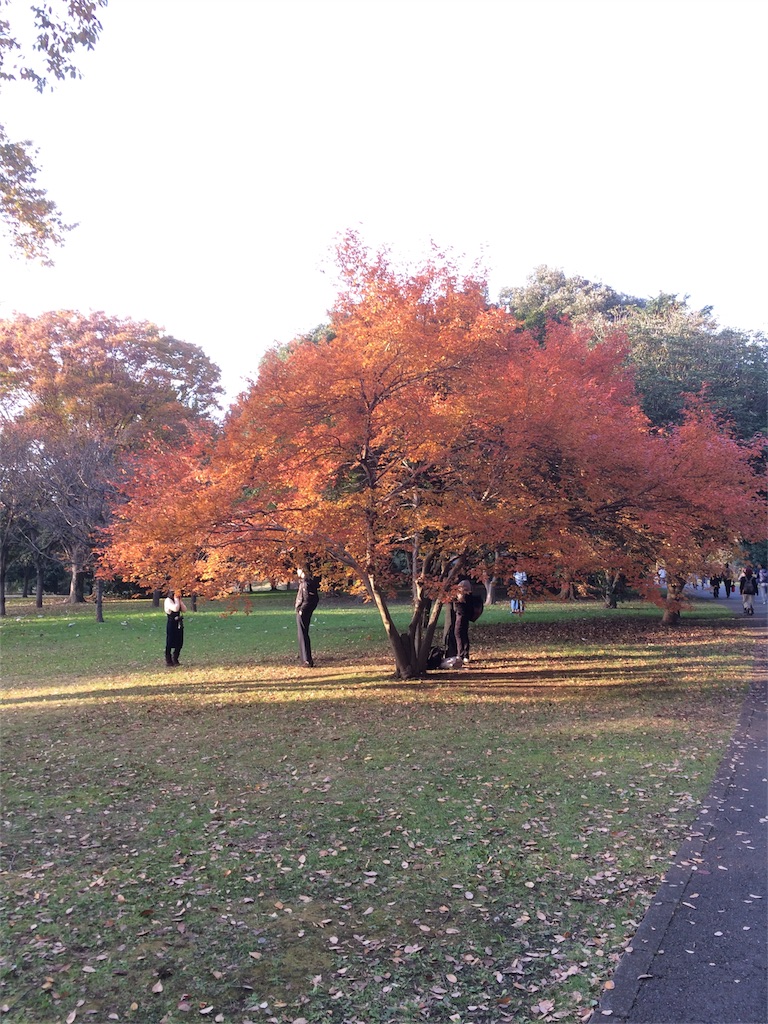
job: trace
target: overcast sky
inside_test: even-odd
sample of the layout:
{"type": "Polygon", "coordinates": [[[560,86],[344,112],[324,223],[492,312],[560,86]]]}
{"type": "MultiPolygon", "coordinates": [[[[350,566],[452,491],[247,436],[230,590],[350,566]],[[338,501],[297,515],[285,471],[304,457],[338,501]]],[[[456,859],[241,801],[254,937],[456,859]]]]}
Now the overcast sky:
{"type": "Polygon", "coordinates": [[[28,86],[5,86],[1,114],[12,139],[30,138],[40,150],[42,181],[68,221],[79,221],[51,270],[13,258],[4,242],[0,316],[66,308],[151,320],[182,340],[200,345],[221,368],[229,399],[242,389],[266,348],[322,323],[335,291],[329,253],[339,232],[356,227],[371,245],[388,244],[396,257],[426,252],[430,241],[486,265],[493,298],[503,286],[522,285],[537,265],[547,264],[644,298],[666,291],[689,296],[692,307],[711,305],[722,326],[768,331],[768,5],[762,0],[109,0],[97,49],[78,60],[84,77],[40,96],[28,86]]]}

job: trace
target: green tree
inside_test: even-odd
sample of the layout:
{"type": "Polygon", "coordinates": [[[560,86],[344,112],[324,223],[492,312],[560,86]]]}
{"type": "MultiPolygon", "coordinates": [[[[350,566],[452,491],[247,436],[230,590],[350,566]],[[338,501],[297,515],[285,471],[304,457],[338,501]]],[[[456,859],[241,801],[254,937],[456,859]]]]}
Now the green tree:
{"type": "Polygon", "coordinates": [[[560,270],[540,265],[523,287],[502,289],[498,301],[540,339],[544,338],[547,322],[567,320],[590,328],[595,344],[612,335],[618,326],[625,332],[628,343],[628,359],[634,370],[644,412],[657,428],[682,423],[687,396],[700,393],[710,408],[733,424],[739,437],[750,438],[768,426],[768,346],[763,334],[719,328],[709,306],[696,311],[676,295],[664,293],[650,299],[634,297],[578,276],[568,277],[560,270]]]}
{"type": "MultiPolygon", "coordinates": [[[[80,77],[73,55],[78,48],[93,49],[102,27],[98,17],[99,9],[107,5],[108,0],[51,0],[46,5],[15,3],[12,7],[10,0],[0,0],[0,85],[16,81],[29,82],[42,93],[51,81],[80,77]],[[27,38],[33,41],[27,45],[20,41],[27,38]]],[[[26,257],[50,264],[49,247],[63,244],[63,235],[75,225],[65,223],[56,205],[38,184],[37,151],[30,140],[16,141],[9,138],[4,126],[0,123],[0,218],[13,246],[26,257]]]]}
{"type": "Polygon", "coordinates": [[[547,323],[552,320],[559,321],[566,319],[581,321],[598,316],[607,321],[614,317],[624,308],[641,301],[617,292],[612,288],[601,283],[594,283],[580,276],[567,277],[562,270],[541,265],[529,276],[525,286],[504,288],[500,291],[499,303],[539,339],[544,337],[547,323]]]}
{"type": "Polygon", "coordinates": [[[768,426],[768,347],[764,336],[719,328],[709,309],[693,310],[675,296],[663,294],[650,301],[625,309],[621,318],[630,342],[630,358],[635,368],[638,390],[642,397],[643,409],[654,424],[664,426],[681,423],[687,395],[701,393],[709,406],[734,425],[739,436],[749,438],[768,426]]]}

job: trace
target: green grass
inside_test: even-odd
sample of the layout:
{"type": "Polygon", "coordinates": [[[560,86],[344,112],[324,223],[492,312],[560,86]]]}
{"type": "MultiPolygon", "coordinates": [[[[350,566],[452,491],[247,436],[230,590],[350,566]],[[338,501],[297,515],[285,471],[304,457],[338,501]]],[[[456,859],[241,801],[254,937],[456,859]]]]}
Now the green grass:
{"type": "Polygon", "coordinates": [[[86,1020],[173,1024],[191,1020],[393,1024],[584,1019],[641,916],[714,773],[738,714],[755,632],[725,606],[703,602],[678,630],[662,630],[657,609],[636,605],[610,613],[594,605],[532,605],[521,622],[501,606],[487,610],[472,632],[477,660],[469,671],[438,673],[411,683],[397,682],[373,609],[325,600],[312,623],[318,666],[311,672],[298,667],[291,594],[255,596],[249,616],[206,604],[188,616],[182,669],[164,669],[164,616],[141,601],[109,604],[104,624],[95,623],[92,609],[46,608],[41,618],[27,605],[11,605],[1,628],[3,673],[3,877],[6,899],[0,1003],[6,1021],[42,1024],[86,1020]]]}

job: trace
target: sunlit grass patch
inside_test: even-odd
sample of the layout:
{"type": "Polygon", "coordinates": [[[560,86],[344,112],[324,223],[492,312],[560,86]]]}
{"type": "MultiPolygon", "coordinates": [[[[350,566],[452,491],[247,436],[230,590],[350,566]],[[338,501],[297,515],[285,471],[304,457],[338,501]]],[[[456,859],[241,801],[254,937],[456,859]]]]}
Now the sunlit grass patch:
{"type": "MultiPolygon", "coordinates": [[[[26,660],[46,657],[31,631],[15,642],[14,673],[4,672],[4,881],[8,895],[0,1005],[8,1006],[8,1019],[42,1024],[84,1019],[179,1022],[199,1017],[227,1022],[351,1022],[580,1020],[589,1009],[705,794],[739,711],[754,639],[730,620],[692,623],[670,634],[659,629],[657,617],[583,618],[521,625],[491,614],[472,634],[479,657],[469,671],[437,673],[409,683],[394,681],[385,648],[350,661],[328,631],[316,671],[296,666],[293,634],[282,643],[287,604],[272,620],[281,633],[269,658],[205,659],[191,627],[187,665],[175,671],[157,667],[157,649],[146,668],[99,671],[104,634],[60,625],[81,632],[83,671],[34,676],[26,660]]],[[[135,631],[155,621],[138,610],[135,631]]]]}

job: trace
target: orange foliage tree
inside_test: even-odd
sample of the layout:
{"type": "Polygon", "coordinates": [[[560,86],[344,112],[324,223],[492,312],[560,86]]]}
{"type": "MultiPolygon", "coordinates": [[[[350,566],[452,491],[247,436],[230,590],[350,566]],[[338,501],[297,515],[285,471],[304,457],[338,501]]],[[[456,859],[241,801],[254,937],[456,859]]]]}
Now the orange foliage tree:
{"type": "MultiPolygon", "coordinates": [[[[107,498],[112,496],[123,458],[157,439],[178,444],[190,423],[204,419],[213,409],[221,391],[218,369],[199,347],[164,335],[155,325],[93,313],[86,315],[71,311],[57,311],[34,318],[23,315],[0,321],[0,424],[3,436],[26,429],[24,492],[29,527],[23,532],[28,546],[38,548],[30,539],[36,529],[54,538],[57,551],[72,573],[70,600],[81,601],[85,570],[91,565],[94,534],[108,518],[107,498]],[[32,496],[30,480],[37,481],[32,496]]],[[[0,517],[5,516],[6,500],[0,495],[0,517]]]]}
{"type": "MultiPolygon", "coordinates": [[[[249,581],[256,574],[284,576],[311,554],[321,559],[332,576],[376,603],[401,679],[423,673],[442,604],[451,599],[460,575],[480,577],[488,552],[497,552],[497,571],[508,576],[517,565],[543,580],[563,571],[577,575],[616,563],[631,579],[644,577],[668,542],[691,551],[691,532],[702,527],[699,506],[685,505],[686,476],[702,470],[684,432],[671,438],[652,436],[625,368],[621,337],[591,348],[588,337],[566,325],[550,325],[543,342],[528,336],[506,312],[489,304],[481,276],[462,276],[449,261],[438,255],[413,272],[397,271],[384,252],[370,253],[355,235],[347,235],[337,251],[343,285],[324,336],[300,339],[265,356],[256,380],[231,411],[220,438],[185,453],[186,471],[170,481],[162,473],[162,451],[142,460],[126,488],[131,500],[118,509],[103,564],[139,582],[156,584],[158,572],[170,583],[213,595],[249,581]],[[391,595],[406,583],[413,596],[408,628],[397,628],[390,609],[391,595]],[[675,512],[687,524],[679,535],[672,530],[675,512]],[[675,478],[675,502],[668,495],[669,478],[675,478]]],[[[700,419],[700,430],[725,451],[736,452],[736,444],[700,419]]],[[[740,457],[741,484],[756,491],[745,456],[740,457]]],[[[728,536],[745,525],[748,517],[727,513],[728,536]]]]}

